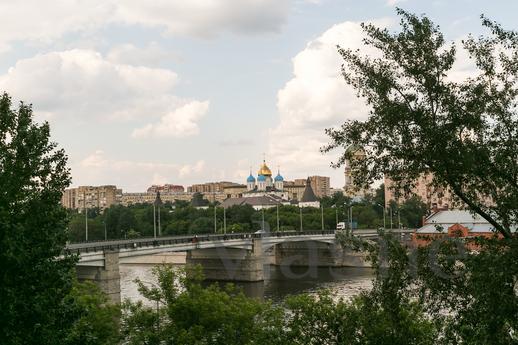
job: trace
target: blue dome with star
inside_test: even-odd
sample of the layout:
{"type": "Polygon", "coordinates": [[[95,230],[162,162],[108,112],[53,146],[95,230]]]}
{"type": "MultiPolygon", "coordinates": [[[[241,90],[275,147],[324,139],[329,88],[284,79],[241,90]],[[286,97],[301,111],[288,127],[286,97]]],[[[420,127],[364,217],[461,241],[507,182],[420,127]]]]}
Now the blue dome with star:
{"type": "Polygon", "coordinates": [[[281,176],[279,172],[278,174],[275,178],[274,180],[277,182],[282,182],[284,180],[282,176],[281,176]]]}
{"type": "Polygon", "coordinates": [[[251,174],[250,175],[247,179],[247,182],[254,182],[256,181],[254,176],[251,174]]]}
{"type": "Polygon", "coordinates": [[[266,181],[266,177],[263,175],[259,175],[257,179],[258,182],[264,182],[266,181]]]}

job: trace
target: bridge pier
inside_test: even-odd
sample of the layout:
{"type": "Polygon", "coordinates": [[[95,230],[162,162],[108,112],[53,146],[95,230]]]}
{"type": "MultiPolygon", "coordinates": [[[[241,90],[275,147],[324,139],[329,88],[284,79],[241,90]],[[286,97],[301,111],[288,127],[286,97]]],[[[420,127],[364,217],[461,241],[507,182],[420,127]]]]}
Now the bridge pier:
{"type": "Polygon", "coordinates": [[[372,267],[365,257],[365,253],[357,252],[350,249],[344,248],[337,244],[326,243],[311,241],[291,242],[278,244],[274,248],[274,265],[281,266],[325,267],[372,267]]]}
{"type": "Polygon", "coordinates": [[[77,266],[76,269],[78,280],[81,281],[89,280],[97,284],[101,290],[106,294],[112,303],[120,303],[121,299],[120,292],[121,292],[120,285],[119,260],[119,252],[115,250],[104,250],[104,267],[88,266],[77,266]]]}
{"type": "Polygon", "coordinates": [[[187,253],[186,262],[187,265],[199,265],[202,267],[205,279],[217,281],[242,281],[251,282],[264,280],[262,242],[261,238],[254,238],[252,241],[252,250],[222,247],[206,249],[198,249],[192,250],[187,253]]]}

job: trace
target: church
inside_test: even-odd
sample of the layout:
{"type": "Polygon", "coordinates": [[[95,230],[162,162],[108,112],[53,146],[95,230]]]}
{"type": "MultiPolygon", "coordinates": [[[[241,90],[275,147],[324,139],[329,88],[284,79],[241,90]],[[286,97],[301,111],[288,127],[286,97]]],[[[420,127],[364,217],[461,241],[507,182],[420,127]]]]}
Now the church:
{"type": "Polygon", "coordinates": [[[283,191],[284,178],[280,174],[279,170],[276,177],[272,179],[272,173],[270,169],[266,164],[264,159],[263,162],[257,174],[257,179],[253,176],[252,171],[247,179],[247,193],[259,193],[263,195],[266,193],[274,193],[279,195],[284,194],[283,191]]]}
{"type": "Polygon", "coordinates": [[[233,198],[226,199],[223,203],[223,207],[230,207],[234,205],[239,205],[248,204],[252,206],[257,210],[274,207],[281,205],[297,205],[301,207],[320,207],[320,203],[314,194],[309,179],[306,184],[303,197],[300,201],[294,200],[290,200],[289,192],[284,187],[284,179],[279,170],[274,178],[272,172],[264,160],[257,173],[257,178],[251,172],[246,181],[246,190],[240,198],[233,198]]]}

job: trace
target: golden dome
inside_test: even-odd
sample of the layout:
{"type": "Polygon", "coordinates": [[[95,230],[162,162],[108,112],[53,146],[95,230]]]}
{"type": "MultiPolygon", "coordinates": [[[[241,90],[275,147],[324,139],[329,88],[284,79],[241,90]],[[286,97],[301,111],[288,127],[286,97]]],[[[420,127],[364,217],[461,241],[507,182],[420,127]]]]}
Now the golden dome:
{"type": "Polygon", "coordinates": [[[271,171],[264,161],[263,162],[263,163],[258,171],[258,175],[271,176],[272,176],[272,172],[271,171]]]}

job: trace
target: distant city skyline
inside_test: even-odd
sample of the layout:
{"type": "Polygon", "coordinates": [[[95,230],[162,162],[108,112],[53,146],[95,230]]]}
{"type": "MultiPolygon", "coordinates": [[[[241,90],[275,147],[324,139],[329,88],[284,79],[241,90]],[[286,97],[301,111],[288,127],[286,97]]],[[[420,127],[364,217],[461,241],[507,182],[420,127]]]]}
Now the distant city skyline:
{"type": "MultiPolygon", "coordinates": [[[[268,164],[275,172],[280,165],[283,176],[288,180],[315,175],[330,177],[331,187],[340,188],[344,186],[344,170],[332,169],[329,163],[336,161],[339,151],[324,155],[318,150],[327,143],[324,128],[338,126],[348,119],[366,119],[369,110],[342,79],[336,45],[362,49],[360,22],[369,21],[390,28],[397,28],[395,5],[419,14],[424,13],[440,26],[447,39],[458,42],[470,32],[476,35],[482,32],[479,16],[483,13],[508,29],[518,29],[515,19],[518,3],[514,1],[491,2],[468,0],[455,1],[377,0],[359,2],[351,0],[266,0],[167,1],[158,6],[152,2],[123,2],[108,0],[45,2],[25,0],[1,3],[0,10],[4,15],[0,37],[0,92],[7,91],[14,99],[32,103],[38,120],[49,120],[53,137],[68,153],[74,186],[87,185],[115,185],[127,191],[141,191],[153,184],[175,183],[186,186],[197,183],[224,180],[240,182],[259,167],[265,153],[268,164]]],[[[454,77],[468,76],[472,68],[464,52],[459,51],[454,77]]]]}

